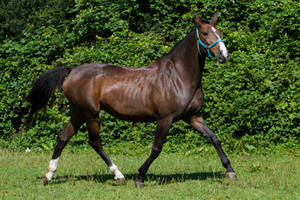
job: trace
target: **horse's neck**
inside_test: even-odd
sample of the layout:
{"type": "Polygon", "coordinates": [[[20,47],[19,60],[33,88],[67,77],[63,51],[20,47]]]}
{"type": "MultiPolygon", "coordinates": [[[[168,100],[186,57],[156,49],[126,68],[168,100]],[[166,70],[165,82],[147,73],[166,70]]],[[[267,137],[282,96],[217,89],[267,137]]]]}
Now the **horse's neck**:
{"type": "Polygon", "coordinates": [[[195,86],[200,87],[201,85],[202,74],[204,69],[205,61],[205,57],[203,57],[198,54],[197,45],[196,34],[195,30],[192,30],[182,42],[178,44],[174,51],[170,53],[169,57],[174,60],[175,64],[174,68],[179,72],[177,73],[185,79],[185,80],[189,80],[192,85],[197,85],[195,86]]]}

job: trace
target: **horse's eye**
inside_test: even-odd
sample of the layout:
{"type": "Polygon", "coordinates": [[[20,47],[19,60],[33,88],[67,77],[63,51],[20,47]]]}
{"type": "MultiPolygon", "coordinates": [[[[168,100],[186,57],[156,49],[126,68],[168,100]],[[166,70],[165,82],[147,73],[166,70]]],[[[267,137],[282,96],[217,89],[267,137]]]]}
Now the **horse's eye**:
{"type": "Polygon", "coordinates": [[[202,32],[203,35],[206,36],[209,34],[206,32],[202,32]]]}

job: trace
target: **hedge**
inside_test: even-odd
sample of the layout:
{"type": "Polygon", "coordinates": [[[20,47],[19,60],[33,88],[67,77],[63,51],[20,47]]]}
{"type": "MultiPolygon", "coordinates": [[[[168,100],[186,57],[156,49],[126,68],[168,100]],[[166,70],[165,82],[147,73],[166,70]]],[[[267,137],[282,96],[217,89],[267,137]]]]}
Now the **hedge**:
{"type": "MultiPolygon", "coordinates": [[[[300,75],[299,52],[300,47],[299,32],[299,2],[288,0],[213,1],[193,0],[189,1],[159,0],[138,1],[134,0],[111,1],[105,0],[8,0],[7,4],[0,4],[1,29],[0,34],[0,66],[1,70],[0,87],[0,146],[16,149],[34,148],[44,150],[52,149],[56,141],[55,137],[69,119],[67,101],[61,92],[57,91],[54,99],[50,101],[46,112],[40,112],[35,117],[35,123],[28,127],[25,122],[27,117],[26,108],[29,104],[24,100],[34,81],[45,71],[58,65],[73,66],[94,62],[101,62],[136,67],[146,66],[170,51],[175,44],[184,38],[194,26],[192,18],[195,14],[210,19],[216,11],[220,14],[218,26],[223,33],[223,37],[230,54],[230,59],[225,65],[207,61],[203,82],[203,88],[205,96],[205,106],[202,113],[210,126],[228,150],[253,149],[253,148],[266,149],[282,145],[288,148],[299,148],[299,124],[300,114],[299,79],[300,75]]],[[[103,143],[109,147],[117,143],[127,142],[143,145],[151,145],[155,123],[142,124],[121,121],[101,112],[102,124],[100,133],[103,143]]],[[[167,151],[189,150],[193,151],[208,143],[186,123],[180,121],[174,124],[170,132],[166,146],[167,151]]],[[[79,132],[70,142],[70,146],[87,146],[86,128],[82,127],[79,132]]]]}

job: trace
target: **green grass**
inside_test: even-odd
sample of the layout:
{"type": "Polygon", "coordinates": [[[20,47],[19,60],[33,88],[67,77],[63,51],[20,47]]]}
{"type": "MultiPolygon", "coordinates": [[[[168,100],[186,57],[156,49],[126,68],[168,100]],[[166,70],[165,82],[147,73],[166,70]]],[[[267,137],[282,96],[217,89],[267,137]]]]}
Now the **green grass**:
{"type": "Polygon", "coordinates": [[[64,151],[59,163],[58,169],[50,185],[42,187],[42,177],[47,170],[47,166],[51,155],[50,153],[40,153],[32,152],[28,153],[12,152],[0,148],[0,199],[119,199],[189,199],[292,199],[300,199],[300,154],[293,152],[278,153],[262,155],[232,154],[228,155],[239,179],[234,182],[223,177],[225,172],[216,154],[201,152],[197,155],[171,154],[162,153],[149,169],[147,180],[143,189],[136,189],[133,181],[137,174],[137,170],[146,158],[148,153],[142,153],[134,155],[111,155],[113,160],[127,179],[127,184],[122,186],[116,186],[112,175],[101,159],[91,150],[79,152],[64,151]]]}

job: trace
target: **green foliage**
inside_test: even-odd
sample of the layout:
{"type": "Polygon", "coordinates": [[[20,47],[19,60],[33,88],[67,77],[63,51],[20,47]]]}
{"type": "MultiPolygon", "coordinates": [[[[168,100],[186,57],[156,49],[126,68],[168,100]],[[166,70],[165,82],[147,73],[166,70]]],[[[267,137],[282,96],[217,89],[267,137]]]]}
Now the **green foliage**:
{"type": "MultiPolygon", "coordinates": [[[[58,92],[50,103],[46,113],[41,112],[37,114],[35,124],[29,128],[25,127],[26,110],[28,103],[24,102],[34,80],[43,72],[57,65],[74,66],[94,62],[101,62],[136,67],[146,66],[165,54],[193,28],[193,14],[210,19],[216,11],[220,13],[220,20],[218,26],[223,32],[224,39],[230,54],[230,59],[224,66],[213,62],[207,62],[203,83],[206,104],[202,112],[208,123],[228,150],[243,149],[250,151],[261,148],[271,148],[275,145],[283,145],[290,148],[299,146],[300,97],[299,88],[300,83],[299,54],[300,45],[299,34],[299,2],[288,0],[264,1],[260,0],[242,1],[205,1],[201,0],[181,1],[150,0],[143,2],[132,0],[111,1],[105,0],[53,0],[41,1],[37,0],[25,1],[8,0],[6,4],[0,3],[0,45],[0,96],[0,145],[12,148],[22,148],[33,147],[47,150],[53,147],[56,135],[68,120],[68,104],[62,93],[58,92]]],[[[111,146],[121,142],[126,142],[138,145],[151,145],[155,124],[128,123],[118,120],[101,112],[102,122],[101,137],[104,144],[111,146]]],[[[208,142],[183,122],[176,122],[170,132],[165,149],[170,152],[185,150],[195,153],[208,142]]],[[[77,135],[70,140],[70,145],[87,146],[86,128],[82,127],[77,135]]]]}
{"type": "Polygon", "coordinates": [[[0,4],[0,21],[1,19],[0,27],[0,40],[4,39],[6,37],[19,37],[24,27],[29,22],[28,18],[35,8],[39,8],[41,6],[42,2],[41,0],[11,0],[7,1],[1,1],[0,4]]]}

